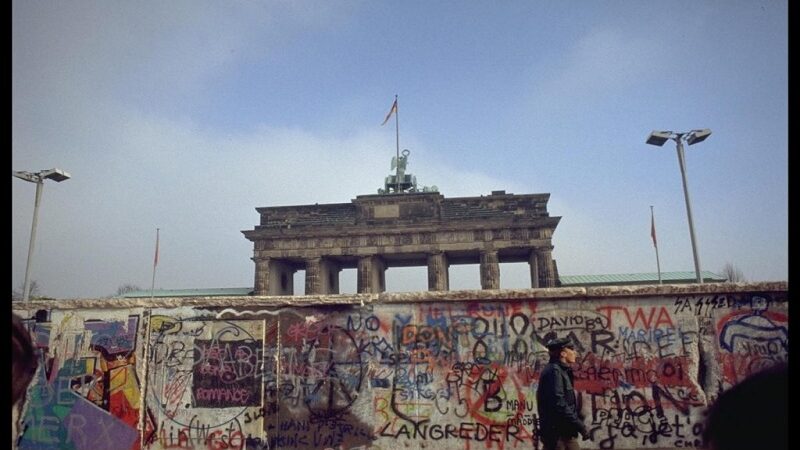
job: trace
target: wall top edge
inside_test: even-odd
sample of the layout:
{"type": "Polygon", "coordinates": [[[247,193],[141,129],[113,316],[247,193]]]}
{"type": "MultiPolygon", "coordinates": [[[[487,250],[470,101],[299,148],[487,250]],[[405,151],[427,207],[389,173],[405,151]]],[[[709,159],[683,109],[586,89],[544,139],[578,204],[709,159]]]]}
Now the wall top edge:
{"type": "Polygon", "coordinates": [[[12,310],[38,310],[156,308],[165,308],[189,306],[216,307],[307,307],[329,305],[354,305],[460,301],[499,301],[545,299],[550,300],[641,296],[639,297],[673,295],[733,294],[743,292],[788,292],[788,282],[784,281],[756,282],[650,285],[578,287],[526,289],[476,290],[444,291],[426,291],[399,293],[286,296],[172,297],[151,299],[147,298],[100,298],[45,300],[36,300],[25,303],[12,301],[12,310]]]}

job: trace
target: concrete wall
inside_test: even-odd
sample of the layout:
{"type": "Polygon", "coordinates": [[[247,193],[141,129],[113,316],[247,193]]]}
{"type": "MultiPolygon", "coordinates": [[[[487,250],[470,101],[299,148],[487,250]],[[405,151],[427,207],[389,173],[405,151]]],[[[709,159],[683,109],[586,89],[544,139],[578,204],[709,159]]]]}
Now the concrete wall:
{"type": "Polygon", "coordinates": [[[689,285],[441,292],[293,297],[257,297],[33,302],[28,310],[15,305],[15,311],[27,319],[41,353],[41,367],[21,411],[19,448],[106,449],[243,449],[367,449],[519,449],[542,448],[537,439],[535,389],[547,355],[542,343],[554,336],[574,338],[580,347],[576,375],[580,406],[592,438],[583,448],[680,448],[700,446],[703,409],[723,391],[752,372],[788,358],[787,283],[689,285]]]}

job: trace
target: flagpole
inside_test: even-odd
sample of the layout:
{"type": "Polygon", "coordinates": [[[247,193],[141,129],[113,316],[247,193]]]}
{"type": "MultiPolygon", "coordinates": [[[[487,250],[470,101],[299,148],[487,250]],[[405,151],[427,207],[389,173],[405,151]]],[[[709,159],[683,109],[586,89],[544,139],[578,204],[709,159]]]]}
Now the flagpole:
{"type": "Polygon", "coordinates": [[[658,283],[662,285],[662,280],[660,268],[660,263],[657,244],[655,233],[653,206],[650,204],[651,212],[651,233],[655,249],[656,258],[657,262],[658,278],[658,283]]]}
{"type": "Polygon", "coordinates": [[[160,229],[158,227],[157,229],[157,236],[155,253],[153,269],[151,288],[151,301],[153,300],[154,294],[154,285],[155,281],[156,269],[158,261],[159,243],[159,233],[160,229]]]}
{"type": "Polygon", "coordinates": [[[396,129],[396,159],[397,163],[396,168],[396,188],[395,193],[398,193],[399,189],[400,182],[399,177],[399,168],[400,164],[399,155],[400,155],[399,150],[399,105],[397,101],[398,99],[397,93],[395,97],[395,101],[396,109],[395,107],[396,129]]]}

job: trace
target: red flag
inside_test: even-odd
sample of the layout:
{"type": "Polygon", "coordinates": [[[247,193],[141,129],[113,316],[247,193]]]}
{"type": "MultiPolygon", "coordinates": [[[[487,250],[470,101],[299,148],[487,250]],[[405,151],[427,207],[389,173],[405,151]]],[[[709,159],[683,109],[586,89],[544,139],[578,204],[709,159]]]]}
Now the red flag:
{"type": "Polygon", "coordinates": [[[654,222],[654,218],[653,213],[651,208],[651,236],[653,241],[654,247],[657,247],[656,232],[654,222]]]}
{"type": "Polygon", "coordinates": [[[393,113],[396,113],[397,109],[397,99],[395,99],[391,108],[385,119],[381,125],[382,126],[389,120],[393,113]]]}
{"type": "Polygon", "coordinates": [[[159,229],[157,229],[157,238],[155,250],[154,264],[154,268],[156,267],[158,263],[159,251],[159,229]]]}

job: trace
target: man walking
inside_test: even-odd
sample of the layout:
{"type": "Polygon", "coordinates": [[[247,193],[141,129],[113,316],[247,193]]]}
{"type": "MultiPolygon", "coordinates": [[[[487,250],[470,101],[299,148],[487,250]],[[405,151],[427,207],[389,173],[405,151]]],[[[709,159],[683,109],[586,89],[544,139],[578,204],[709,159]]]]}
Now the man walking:
{"type": "Polygon", "coordinates": [[[577,412],[577,403],[574,388],[574,376],[570,365],[575,363],[577,355],[572,342],[566,337],[549,341],[546,345],[550,355],[550,360],[541,373],[538,388],[536,392],[539,421],[539,431],[541,440],[544,445],[544,450],[579,450],[580,446],[576,436],[581,435],[584,440],[589,439],[589,435],[577,412]]]}

